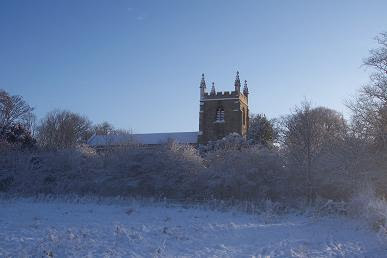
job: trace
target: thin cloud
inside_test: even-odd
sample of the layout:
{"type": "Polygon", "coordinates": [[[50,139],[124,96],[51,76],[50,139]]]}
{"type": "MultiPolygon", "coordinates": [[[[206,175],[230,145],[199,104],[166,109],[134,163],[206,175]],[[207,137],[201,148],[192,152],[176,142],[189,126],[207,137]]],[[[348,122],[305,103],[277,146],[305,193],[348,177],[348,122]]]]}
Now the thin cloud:
{"type": "Polygon", "coordinates": [[[142,21],[146,18],[144,16],[140,15],[136,17],[136,20],[141,21],[142,21]]]}
{"type": "Polygon", "coordinates": [[[131,13],[130,16],[134,17],[134,19],[138,21],[142,21],[146,19],[146,16],[142,14],[138,14],[138,10],[134,10],[136,9],[132,7],[128,7],[127,10],[127,11],[131,13]]]}

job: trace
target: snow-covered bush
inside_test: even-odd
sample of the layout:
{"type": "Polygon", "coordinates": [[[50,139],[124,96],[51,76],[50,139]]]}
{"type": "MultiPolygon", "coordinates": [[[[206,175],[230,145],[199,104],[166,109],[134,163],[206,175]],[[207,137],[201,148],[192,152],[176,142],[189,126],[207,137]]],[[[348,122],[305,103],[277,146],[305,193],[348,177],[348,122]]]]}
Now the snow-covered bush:
{"type": "MultiPolygon", "coordinates": [[[[305,201],[309,191],[305,183],[305,174],[293,167],[288,167],[286,161],[281,152],[274,148],[248,144],[236,135],[231,135],[212,146],[201,156],[195,147],[171,142],[167,144],[151,148],[135,145],[122,146],[99,152],[86,146],[79,146],[75,148],[52,151],[38,149],[32,150],[9,149],[0,154],[0,192],[25,195],[48,194],[69,194],[107,196],[136,196],[162,198],[177,200],[200,201],[222,200],[236,204],[241,201],[254,203],[270,201],[284,203],[288,206],[298,206],[305,201]]],[[[351,163],[361,155],[352,157],[346,154],[339,156],[343,151],[339,148],[325,156],[321,156],[314,162],[319,166],[314,170],[313,179],[317,197],[315,203],[324,214],[339,208],[341,200],[348,200],[350,195],[358,189],[358,182],[368,179],[374,182],[370,172],[360,173],[350,173],[351,163]],[[327,199],[333,200],[328,204],[327,199]]],[[[376,178],[382,178],[381,173],[375,173],[376,178]]]]}
{"type": "Polygon", "coordinates": [[[84,190],[84,186],[89,185],[90,175],[90,171],[84,163],[88,161],[79,150],[62,150],[54,152],[19,152],[8,155],[8,166],[4,166],[6,163],[1,164],[3,176],[13,178],[12,183],[8,191],[12,193],[25,194],[57,194],[75,192],[75,188],[81,194],[84,190]]]}
{"type": "Polygon", "coordinates": [[[134,146],[125,146],[98,154],[92,149],[82,146],[72,149],[65,149],[54,151],[9,151],[0,156],[0,191],[21,194],[64,194],[68,193],[83,194],[114,195],[150,195],[174,197],[181,196],[184,192],[183,186],[187,178],[196,173],[202,166],[201,158],[193,147],[171,144],[154,149],[139,148],[134,146]]]}
{"type": "Polygon", "coordinates": [[[152,148],[144,148],[138,147],[129,149],[125,148],[117,148],[107,153],[103,154],[103,165],[104,177],[101,178],[101,189],[105,189],[104,194],[126,194],[150,196],[157,196],[155,197],[165,196],[171,198],[184,198],[190,190],[190,186],[188,185],[189,179],[195,177],[203,167],[201,158],[196,149],[188,145],[179,145],[175,143],[168,143],[168,144],[152,148]]]}
{"type": "Polygon", "coordinates": [[[166,197],[176,199],[242,199],[249,200],[275,198],[281,197],[286,190],[281,160],[277,154],[265,148],[260,147],[246,148],[239,150],[232,148],[228,150],[224,148],[208,153],[204,160],[193,146],[172,143],[152,148],[145,148],[134,146],[129,146],[112,149],[98,154],[94,151],[86,147],[53,151],[21,152],[10,153],[6,157],[2,156],[1,169],[1,190],[12,193],[27,194],[63,194],[67,193],[84,194],[94,194],[106,196],[123,195],[135,195],[161,197],[166,197]]]}
{"type": "Polygon", "coordinates": [[[354,216],[363,218],[373,229],[379,231],[386,240],[387,238],[387,200],[377,197],[372,187],[368,186],[367,188],[358,194],[355,195],[350,203],[349,209],[349,213],[354,216]]]}
{"type": "Polygon", "coordinates": [[[234,150],[240,150],[244,148],[247,148],[250,144],[251,146],[251,141],[247,141],[241,136],[237,133],[232,133],[219,140],[215,141],[209,141],[207,145],[203,145],[199,146],[200,152],[204,154],[208,152],[218,151],[223,150],[223,151],[234,150]]]}
{"type": "Polygon", "coordinates": [[[284,171],[280,157],[274,152],[261,146],[246,148],[239,150],[233,148],[229,149],[221,149],[208,153],[206,157],[208,166],[206,173],[201,174],[199,178],[198,186],[204,188],[199,191],[215,198],[224,199],[232,198],[249,200],[273,198],[278,199],[281,195],[280,191],[285,188],[284,175],[284,171]]]}

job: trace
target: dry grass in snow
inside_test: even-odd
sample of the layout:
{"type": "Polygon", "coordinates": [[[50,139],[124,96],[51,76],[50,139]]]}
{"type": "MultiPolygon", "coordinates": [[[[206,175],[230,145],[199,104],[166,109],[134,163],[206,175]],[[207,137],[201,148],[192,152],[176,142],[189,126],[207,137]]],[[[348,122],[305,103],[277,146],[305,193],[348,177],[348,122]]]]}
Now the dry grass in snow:
{"type": "Polygon", "coordinates": [[[381,238],[364,224],[356,220],[338,216],[317,217],[299,214],[290,214],[279,216],[270,216],[266,213],[259,215],[250,215],[235,211],[222,212],[209,210],[201,206],[191,207],[142,201],[127,201],[63,200],[10,199],[12,200],[0,200],[0,257],[174,257],[178,256],[195,257],[261,257],[265,256],[294,257],[386,257],[387,247],[381,238]]]}

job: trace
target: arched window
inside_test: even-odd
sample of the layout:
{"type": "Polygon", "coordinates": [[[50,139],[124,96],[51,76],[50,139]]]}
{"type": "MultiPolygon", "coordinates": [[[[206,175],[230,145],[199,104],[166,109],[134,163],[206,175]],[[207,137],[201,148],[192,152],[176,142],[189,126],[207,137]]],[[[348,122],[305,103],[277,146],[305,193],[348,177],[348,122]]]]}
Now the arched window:
{"type": "Polygon", "coordinates": [[[216,122],[224,122],[224,111],[223,107],[219,107],[216,112],[216,122]]]}

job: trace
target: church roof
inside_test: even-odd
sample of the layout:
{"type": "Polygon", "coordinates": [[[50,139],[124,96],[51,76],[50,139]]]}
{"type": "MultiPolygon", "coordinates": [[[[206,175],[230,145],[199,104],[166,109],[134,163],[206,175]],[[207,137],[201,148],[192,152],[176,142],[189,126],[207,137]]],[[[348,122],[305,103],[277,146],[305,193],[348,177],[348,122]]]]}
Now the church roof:
{"type": "Polygon", "coordinates": [[[94,135],[87,141],[88,145],[95,147],[99,146],[116,145],[124,144],[133,141],[140,144],[149,145],[162,144],[168,142],[168,140],[173,140],[178,143],[185,144],[196,144],[197,142],[198,132],[175,132],[171,133],[160,133],[138,134],[120,134],[98,135],[94,135]]]}

